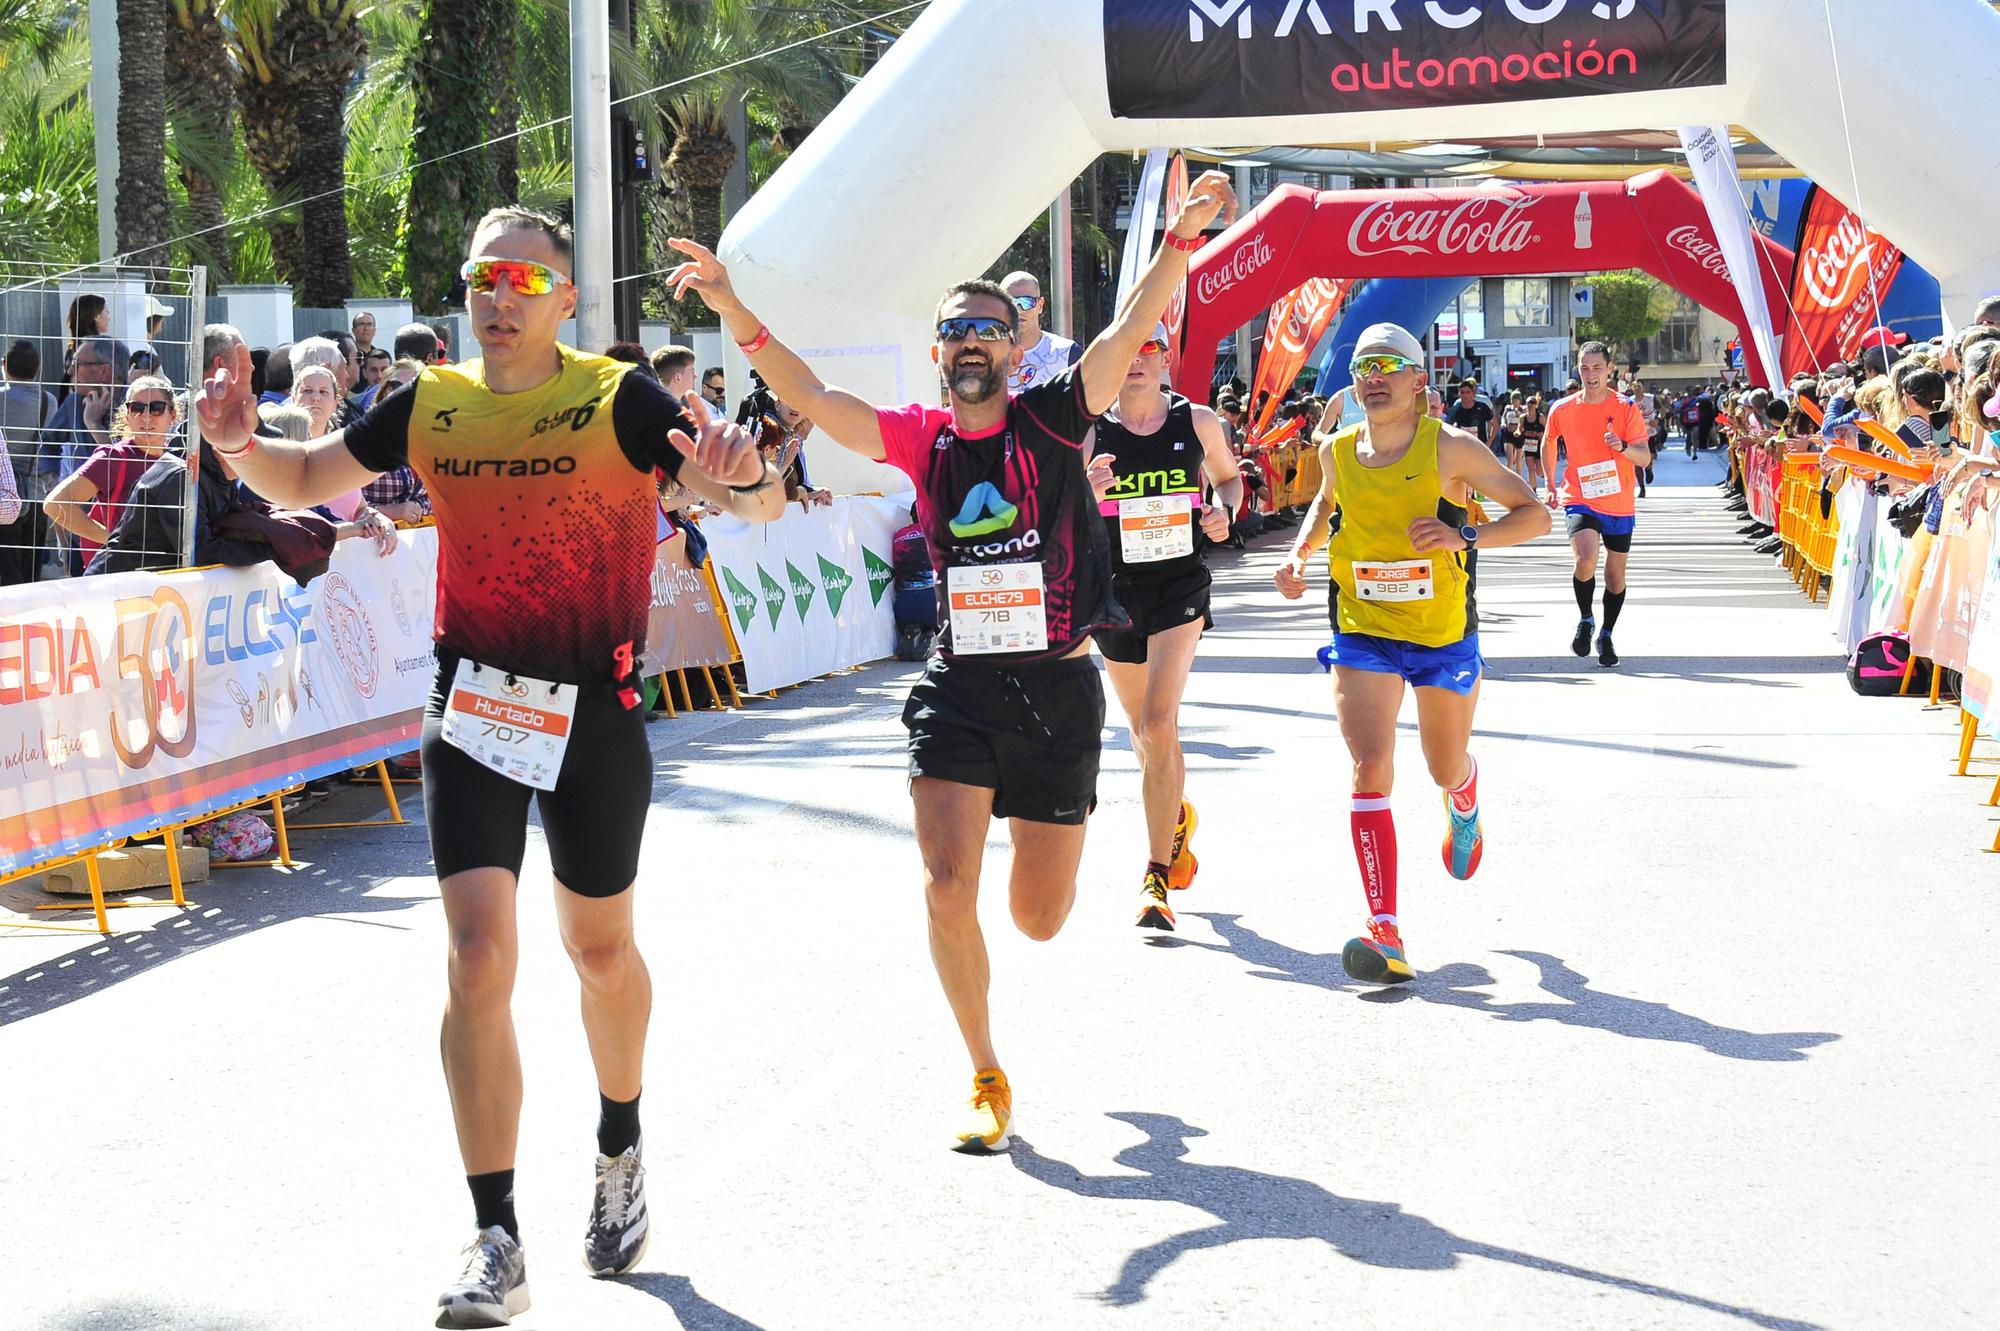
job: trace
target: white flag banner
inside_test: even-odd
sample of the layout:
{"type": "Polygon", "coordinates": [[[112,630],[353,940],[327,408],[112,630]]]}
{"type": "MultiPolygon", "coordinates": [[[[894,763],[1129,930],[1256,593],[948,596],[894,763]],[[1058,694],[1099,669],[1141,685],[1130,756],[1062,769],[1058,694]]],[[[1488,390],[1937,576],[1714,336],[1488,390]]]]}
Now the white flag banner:
{"type": "Polygon", "coordinates": [[[206,812],[415,748],[435,670],[432,636],[437,541],[433,528],[404,532],[393,555],[380,558],[370,542],[349,539],[337,545],[329,571],[302,588],[272,564],[168,573],[125,573],[17,586],[0,591],[0,874],[196,818],[206,812]]]}
{"type": "Polygon", "coordinates": [[[908,504],[878,497],[848,496],[805,511],[792,507],[774,524],[750,524],[729,516],[706,519],[701,526],[743,659],[748,691],[764,692],[893,655],[896,640],[891,562],[893,536],[910,521],[908,504]]]}
{"type": "Polygon", "coordinates": [[[1134,288],[1153,254],[1156,220],[1171,154],[1167,150],[1158,148],[1147,151],[1136,196],[1132,208],[1122,256],[1116,298],[1120,306],[1134,288]]]}
{"type": "MultiPolygon", "coordinates": [[[[1776,388],[1784,387],[1779,375],[1780,360],[1742,186],[1726,127],[1682,126],[1679,136],[1745,315],[1756,358],[1761,364],[1764,384],[1776,388]]],[[[1759,367],[1751,365],[1753,376],[1759,367]]]]}

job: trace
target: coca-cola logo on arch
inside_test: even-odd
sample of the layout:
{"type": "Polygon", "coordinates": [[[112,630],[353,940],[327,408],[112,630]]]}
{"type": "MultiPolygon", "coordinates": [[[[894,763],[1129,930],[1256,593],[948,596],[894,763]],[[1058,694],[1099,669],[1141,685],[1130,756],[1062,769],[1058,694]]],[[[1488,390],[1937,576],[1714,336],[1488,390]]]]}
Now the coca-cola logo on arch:
{"type": "Polygon", "coordinates": [[[1200,303],[1207,304],[1257,273],[1275,257],[1275,249],[1261,233],[1252,235],[1241,242],[1226,260],[1202,272],[1194,285],[1195,296],[1200,303]]]}
{"type": "Polygon", "coordinates": [[[1530,197],[1475,196],[1455,205],[1405,206],[1389,199],[1366,207],[1355,217],[1348,234],[1349,252],[1358,257],[1374,257],[1386,254],[1453,256],[1509,255],[1523,252],[1540,238],[1530,213],[1538,201],[1530,197]]]}
{"type": "Polygon", "coordinates": [[[1707,271],[1726,281],[1730,279],[1729,267],[1718,245],[1706,236],[1700,228],[1692,225],[1682,225],[1669,231],[1664,239],[1669,247],[1694,261],[1707,271]]]}

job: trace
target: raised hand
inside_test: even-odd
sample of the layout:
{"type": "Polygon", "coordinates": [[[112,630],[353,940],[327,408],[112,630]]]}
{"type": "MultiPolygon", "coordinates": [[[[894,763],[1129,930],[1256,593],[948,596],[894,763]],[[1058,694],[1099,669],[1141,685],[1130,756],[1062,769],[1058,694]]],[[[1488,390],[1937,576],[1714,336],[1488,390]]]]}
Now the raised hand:
{"type": "Polygon", "coordinates": [[[239,341],[231,349],[228,362],[205,380],[196,400],[195,407],[203,439],[223,452],[238,452],[246,440],[253,436],[260,421],[251,384],[253,366],[249,348],[239,341]]]}
{"type": "Polygon", "coordinates": [[[1225,226],[1236,220],[1238,201],[1228,173],[1218,170],[1211,170],[1204,173],[1193,182],[1177,216],[1169,222],[1169,229],[1184,240],[1190,240],[1199,235],[1220,216],[1225,226]]]}
{"type": "Polygon", "coordinates": [[[764,463],[754,436],[742,427],[715,418],[706,405],[697,399],[688,406],[698,430],[697,437],[691,438],[682,430],[669,431],[669,443],[700,471],[725,485],[743,487],[757,485],[764,477],[764,463]]]}
{"type": "Polygon", "coordinates": [[[667,281],[676,300],[684,299],[690,290],[696,293],[710,309],[718,313],[742,308],[742,302],[737,298],[725,267],[714,253],[696,241],[683,238],[670,238],[668,242],[671,248],[687,256],[689,260],[681,264],[668,275],[667,281]]]}

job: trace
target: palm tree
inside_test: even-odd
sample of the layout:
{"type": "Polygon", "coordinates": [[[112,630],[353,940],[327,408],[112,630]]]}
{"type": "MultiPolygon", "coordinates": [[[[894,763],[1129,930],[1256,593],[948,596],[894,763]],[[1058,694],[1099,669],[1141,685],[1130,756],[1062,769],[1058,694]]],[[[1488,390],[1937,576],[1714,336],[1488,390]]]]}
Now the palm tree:
{"type": "Polygon", "coordinates": [[[282,280],[293,283],[303,306],[329,308],[342,304],[352,293],[345,191],[346,129],[344,99],[366,57],[367,45],[361,24],[362,0],[229,0],[226,8],[244,111],[244,144],[275,205],[299,204],[300,224],[277,219],[270,224],[272,254],[282,280]]]}
{"type": "Polygon", "coordinates": [[[410,139],[409,213],[405,237],[405,278],[417,309],[441,309],[454,282],[468,223],[502,199],[494,150],[486,145],[494,137],[498,116],[494,88],[514,82],[514,71],[495,62],[495,52],[504,45],[511,52],[515,0],[427,0],[418,47],[425,55],[412,72],[415,89],[414,122],[410,139]]]}
{"type": "MultiPolygon", "coordinates": [[[[0,0],[0,201],[0,252],[7,264],[67,266],[94,261],[97,255],[94,129],[87,95],[90,56],[87,24],[57,22],[53,6],[0,0]]],[[[0,273],[11,281],[17,274],[0,273]]]]}
{"type": "Polygon", "coordinates": [[[119,32],[119,96],[116,120],[119,160],[115,205],[117,249],[141,266],[163,266],[169,261],[164,246],[172,235],[172,212],[166,184],[166,132],[165,52],[167,29],[165,0],[117,0],[119,32]]]}
{"type": "Polygon", "coordinates": [[[225,202],[223,183],[233,143],[235,102],[233,73],[216,0],[172,0],[171,19],[167,29],[165,81],[168,112],[174,138],[174,155],[186,198],[184,230],[192,236],[188,246],[190,263],[207,267],[212,284],[233,281],[229,246],[224,232],[225,202]]]}

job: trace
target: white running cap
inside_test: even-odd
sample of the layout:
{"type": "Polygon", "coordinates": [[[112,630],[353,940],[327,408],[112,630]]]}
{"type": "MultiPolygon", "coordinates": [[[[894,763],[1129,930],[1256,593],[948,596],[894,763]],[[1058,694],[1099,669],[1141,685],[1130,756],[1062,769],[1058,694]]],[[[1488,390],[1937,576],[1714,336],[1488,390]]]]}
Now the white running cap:
{"type": "Polygon", "coordinates": [[[1368,327],[1362,332],[1353,352],[1355,358],[1377,354],[1389,354],[1398,356],[1422,366],[1424,362],[1423,348],[1417,338],[1401,326],[1391,323],[1378,323],[1368,327]]]}

